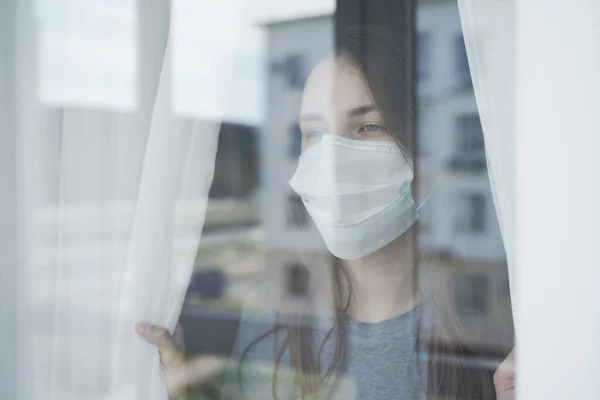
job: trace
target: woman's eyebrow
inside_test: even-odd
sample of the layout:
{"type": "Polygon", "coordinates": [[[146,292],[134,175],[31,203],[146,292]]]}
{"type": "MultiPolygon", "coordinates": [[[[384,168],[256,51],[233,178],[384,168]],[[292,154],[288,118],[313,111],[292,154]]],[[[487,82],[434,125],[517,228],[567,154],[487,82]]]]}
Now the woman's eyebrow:
{"type": "Polygon", "coordinates": [[[350,117],[354,117],[372,112],[377,111],[379,110],[375,104],[369,104],[367,105],[366,105],[354,108],[347,111],[347,116],[350,117]]]}
{"type": "MultiPolygon", "coordinates": [[[[347,117],[354,117],[366,114],[372,112],[376,112],[379,110],[375,104],[368,104],[351,109],[346,112],[347,117]]],[[[326,120],[322,115],[318,114],[304,114],[299,117],[299,122],[303,122],[314,121],[321,122],[326,120]]]]}

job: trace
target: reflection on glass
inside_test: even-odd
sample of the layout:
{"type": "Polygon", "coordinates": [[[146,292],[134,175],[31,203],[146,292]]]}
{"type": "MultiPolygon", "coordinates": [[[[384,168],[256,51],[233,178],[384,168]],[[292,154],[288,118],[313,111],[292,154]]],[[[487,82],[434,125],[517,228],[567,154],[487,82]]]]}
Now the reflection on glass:
{"type": "MultiPolygon", "coordinates": [[[[237,300],[246,302],[234,350],[234,361],[243,355],[246,362],[262,361],[265,369],[251,367],[244,381],[250,394],[263,393],[264,387],[272,387],[273,367],[280,370],[282,383],[288,377],[292,354],[276,338],[286,338],[286,323],[273,316],[279,313],[296,315],[298,326],[305,326],[309,318],[323,316],[308,299],[320,290],[311,278],[306,291],[302,264],[306,263],[312,277],[316,265],[328,272],[339,268],[327,256],[330,251],[343,257],[344,251],[332,245],[322,221],[329,218],[343,224],[344,203],[336,203],[334,209],[317,210],[310,192],[292,193],[287,183],[305,158],[301,151],[321,151],[329,136],[342,136],[350,140],[373,142],[394,140],[378,109],[357,112],[361,120],[347,120],[336,115],[356,108],[349,105],[354,100],[356,106],[369,105],[368,96],[363,99],[334,64],[319,63],[331,54],[333,47],[333,19],[329,16],[285,19],[264,25],[268,57],[266,118],[259,148],[260,171],[258,240],[254,275],[243,275],[250,280],[232,278],[228,284],[239,288],[237,300]],[[274,346],[284,356],[278,362],[261,349],[274,346]]],[[[442,322],[423,312],[418,322],[427,326],[422,355],[432,351],[433,364],[448,369],[443,358],[434,359],[437,350],[466,344],[477,350],[457,352],[453,360],[466,365],[493,364],[492,358],[505,351],[511,344],[510,313],[502,245],[495,221],[487,177],[481,128],[472,91],[464,86],[464,73],[470,79],[463,46],[459,46],[460,26],[455,5],[445,2],[420,7],[419,14],[419,141],[427,144],[419,160],[420,201],[427,200],[421,211],[419,272],[423,295],[441,298],[440,312],[462,328],[455,331],[445,329],[442,322]],[[500,314],[502,323],[494,323],[500,314]]],[[[378,382],[339,372],[332,379],[341,378],[340,390],[351,396],[365,396],[364,386],[378,382]]],[[[320,172],[313,183],[328,176],[332,192],[341,178],[342,169],[328,175],[327,167],[346,157],[341,152],[329,159],[313,158],[320,172]]],[[[342,368],[328,344],[324,344],[320,369],[304,389],[321,382],[328,367],[342,368]]],[[[368,275],[353,270],[352,261],[343,261],[349,273],[367,279],[368,275]]],[[[343,311],[356,319],[360,305],[343,311]]],[[[350,353],[354,349],[352,332],[346,340],[350,353]]],[[[225,381],[225,395],[228,387],[235,393],[235,382],[225,381]]],[[[393,346],[384,344],[380,347],[388,352],[398,351],[393,346]]],[[[419,392],[422,384],[412,382],[408,387],[419,392]]],[[[383,365],[380,374],[395,368],[391,365],[383,365]]],[[[317,329],[314,346],[322,345],[317,329]]],[[[397,264],[411,252],[396,257],[397,264]]],[[[331,331],[334,337],[340,327],[334,325],[331,331]]],[[[361,173],[367,174],[368,166],[363,164],[361,173]]],[[[241,268],[231,265],[230,274],[241,268]]],[[[398,343],[411,338],[395,337],[398,343]]],[[[229,302],[225,291],[222,303],[229,302]]],[[[360,291],[354,301],[360,303],[360,291]]],[[[365,367],[356,361],[355,368],[365,367]]],[[[237,244],[227,247],[233,252],[237,244]]]]}
{"type": "MultiPolygon", "coordinates": [[[[41,225],[62,221],[60,234],[41,231],[48,242],[71,245],[62,257],[90,268],[63,287],[40,290],[39,304],[81,296],[82,303],[68,312],[81,314],[111,310],[103,295],[118,287],[110,267],[125,258],[139,186],[133,178],[147,165],[144,136],[124,135],[135,127],[145,133],[153,127],[150,120],[136,121],[137,112],[152,109],[155,98],[167,99],[164,116],[175,135],[195,130],[204,133],[198,148],[217,148],[216,154],[184,152],[193,142],[182,140],[180,149],[190,164],[209,160],[214,167],[207,199],[178,203],[173,212],[183,231],[173,253],[197,246],[181,319],[189,367],[179,388],[188,386],[188,398],[267,398],[312,393],[334,398],[387,399],[392,395],[407,398],[452,390],[441,374],[449,371],[467,382],[469,373],[489,372],[513,342],[504,255],[486,172],[485,149],[456,7],[452,2],[422,2],[417,19],[416,110],[409,109],[402,96],[407,92],[398,71],[410,70],[397,41],[365,31],[349,33],[340,54],[336,55],[332,2],[310,6],[268,1],[223,1],[207,12],[205,4],[187,0],[164,2],[172,12],[170,24],[138,3],[111,1],[86,7],[67,0],[63,9],[39,0],[40,38],[38,73],[42,103],[57,114],[49,118],[69,140],[46,146],[44,155],[49,175],[83,182],[81,193],[61,186],[35,217],[41,225]],[[418,118],[418,152],[412,146],[406,120],[418,118]],[[156,20],[172,35],[167,52],[159,45],[156,20]],[[192,223],[206,207],[201,241],[194,235],[200,228],[192,223]],[[94,207],[96,199],[109,199],[110,207],[94,207]],[[145,67],[164,57],[165,63],[154,70],[145,67]],[[54,204],[66,198],[73,203],[62,209],[54,204]],[[85,126],[85,142],[76,130],[85,126]]],[[[86,358],[109,364],[108,355],[94,353],[88,336],[80,335],[80,345],[89,347],[86,358]]],[[[152,172],[166,181],[180,182],[184,167],[162,175],[158,168],[152,172]]],[[[186,275],[175,264],[172,275],[165,272],[165,282],[185,282],[186,275]]],[[[51,250],[40,254],[41,265],[60,265],[51,250]]],[[[111,371],[106,370],[98,385],[108,385],[111,371]]],[[[74,348],[67,338],[57,348],[74,348]]],[[[84,362],[73,355],[72,366],[84,362]]]]}

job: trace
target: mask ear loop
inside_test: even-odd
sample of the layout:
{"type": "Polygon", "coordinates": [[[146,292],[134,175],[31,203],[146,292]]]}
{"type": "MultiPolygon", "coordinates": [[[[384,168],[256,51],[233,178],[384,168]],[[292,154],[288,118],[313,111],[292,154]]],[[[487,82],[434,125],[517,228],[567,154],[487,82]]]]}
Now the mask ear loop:
{"type": "Polygon", "coordinates": [[[418,213],[422,208],[423,208],[433,195],[437,189],[439,185],[439,183],[436,183],[430,191],[422,202],[418,205],[416,209],[418,213]]]}

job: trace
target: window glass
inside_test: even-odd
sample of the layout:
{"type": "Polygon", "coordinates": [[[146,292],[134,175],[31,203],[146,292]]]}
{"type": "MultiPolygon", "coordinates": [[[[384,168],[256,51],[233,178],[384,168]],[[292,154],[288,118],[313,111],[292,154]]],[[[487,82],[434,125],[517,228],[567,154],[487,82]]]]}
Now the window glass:
{"type": "Polygon", "coordinates": [[[458,203],[459,210],[457,224],[457,231],[466,234],[484,234],[486,227],[486,198],[484,194],[475,192],[471,193],[461,194],[458,203]]]}
{"type": "Polygon", "coordinates": [[[427,96],[428,84],[431,78],[432,68],[431,39],[427,33],[419,33],[417,37],[417,52],[418,56],[417,60],[417,71],[418,79],[417,77],[418,92],[419,96],[423,97],[427,96]]]}
{"type": "Polygon", "coordinates": [[[488,298],[489,284],[487,276],[483,274],[473,274],[466,276],[456,276],[455,303],[455,307],[457,308],[459,315],[468,317],[485,315],[488,311],[488,298]]]}
{"type": "MultiPolygon", "coordinates": [[[[279,390],[282,398],[297,398],[313,389],[320,394],[332,388],[338,399],[387,399],[400,392],[402,398],[486,398],[490,392],[463,392],[491,380],[494,368],[512,348],[513,340],[506,262],[488,177],[484,141],[456,1],[385,2],[314,0],[231,0],[207,3],[190,0],[153,1],[157,7],[146,7],[144,1],[106,1],[92,5],[72,0],[63,0],[57,9],[50,0],[37,0],[39,99],[52,113],[50,123],[81,128],[82,135],[72,134],[73,161],[63,162],[61,145],[47,146],[48,174],[60,178],[95,176],[75,196],[61,185],[48,195],[56,203],[70,194],[74,205],[60,210],[77,229],[72,239],[77,251],[60,254],[95,266],[93,278],[68,281],[65,288],[95,288],[96,281],[112,282],[117,288],[125,278],[104,267],[106,260],[126,259],[135,249],[121,220],[138,216],[140,185],[125,185],[126,177],[145,172],[166,182],[188,182],[201,178],[185,171],[206,160],[209,191],[196,203],[149,211],[149,216],[160,213],[164,227],[148,233],[149,241],[173,229],[169,221],[202,221],[201,226],[189,222],[190,235],[172,245],[174,255],[181,248],[193,249],[191,256],[165,260],[165,282],[176,281],[186,287],[184,296],[160,292],[170,306],[183,306],[179,317],[188,366],[183,390],[189,399],[271,398],[279,390]],[[186,158],[180,171],[162,168],[160,155],[184,152],[194,143],[183,140],[177,149],[156,145],[158,138],[181,136],[180,127],[196,133],[201,156],[186,158]],[[120,162],[88,165],[113,150],[120,162]],[[159,150],[152,159],[147,150],[152,143],[159,150]],[[134,128],[146,136],[126,135],[134,128]],[[452,375],[454,382],[438,381],[452,375]]],[[[181,195],[179,186],[145,188],[152,198],[181,195]]],[[[126,278],[142,287],[147,277],[140,274],[126,278]]],[[[152,296],[147,296],[153,311],[164,309],[152,296]]],[[[109,307],[126,309],[115,295],[109,307]]],[[[106,367],[103,383],[114,378],[106,367]]]]}
{"type": "Polygon", "coordinates": [[[298,123],[293,123],[289,128],[289,138],[290,146],[289,144],[290,152],[289,150],[290,157],[296,158],[300,156],[302,144],[302,134],[300,126],[298,123]]]}
{"type": "Polygon", "coordinates": [[[471,85],[471,78],[469,70],[469,66],[464,41],[462,34],[457,34],[454,39],[454,59],[455,71],[457,78],[459,84],[465,86],[471,85]]]}
{"type": "MultiPolygon", "coordinates": [[[[435,187],[434,194],[422,210],[420,242],[423,287],[431,288],[432,297],[440,299],[438,307],[445,316],[433,321],[433,342],[438,346],[463,347],[453,355],[464,366],[501,359],[510,348],[512,341],[511,314],[506,262],[501,236],[498,227],[487,171],[483,133],[473,90],[456,1],[442,2],[419,2],[417,16],[419,38],[427,37],[429,55],[418,57],[432,60],[426,96],[420,90],[418,95],[419,120],[418,141],[425,141],[419,160],[421,193],[427,192],[426,187],[435,187]]],[[[481,380],[489,370],[482,367],[469,370],[455,370],[467,386],[481,380]]],[[[437,367],[440,374],[447,371],[452,362],[444,359],[437,367]]],[[[464,392],[460,395],[468,399],[471,394],[464,392]]],[[[419,51],[426,47],[420,44],[419,51]]]]}

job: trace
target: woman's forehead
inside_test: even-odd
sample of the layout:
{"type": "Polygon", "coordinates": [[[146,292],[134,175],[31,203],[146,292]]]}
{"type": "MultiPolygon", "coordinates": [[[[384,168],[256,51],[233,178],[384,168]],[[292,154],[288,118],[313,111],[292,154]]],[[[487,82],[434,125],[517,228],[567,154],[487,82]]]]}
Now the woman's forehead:
{"type": "Polygon", "coordinates": [[[371,94],[358,71],[346,62],[329,58],[316,65],[309,76],[304,90],[300,114],[303,115],[309,114],[330,115],[335,115],[373,102],[371,94]]]}

